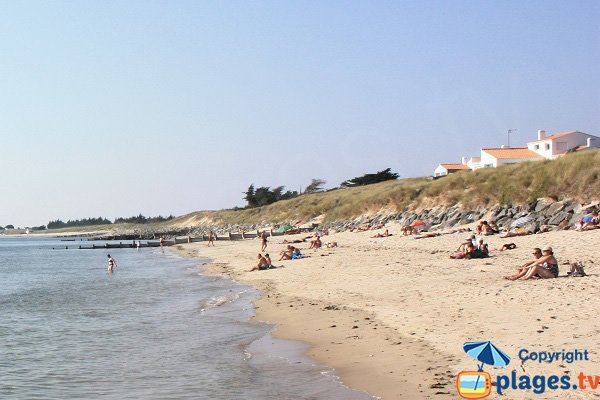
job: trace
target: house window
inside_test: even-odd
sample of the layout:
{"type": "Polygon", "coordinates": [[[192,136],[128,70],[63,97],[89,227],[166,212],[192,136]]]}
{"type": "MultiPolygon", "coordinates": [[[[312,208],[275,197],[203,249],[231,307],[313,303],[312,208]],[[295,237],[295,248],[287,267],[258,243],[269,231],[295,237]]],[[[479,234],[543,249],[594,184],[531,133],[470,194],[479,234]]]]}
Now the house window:
{"type": "Polygon", "coordinates": [[[534,145],[534,149],[537,150],[539,150],[539,145],[535,144],[537,145],[534,145]]]}
{"type": "Polygon", "coordinates": [[[492,168],[495,166],[492,164],[486,164],[485,163],[484,168],[492,168]]]}
{"type": "Polygon", "coordinates": [[[550,150],[550,144],[548,143],[545,144],[545,149],[548,150],[550,150]]]}

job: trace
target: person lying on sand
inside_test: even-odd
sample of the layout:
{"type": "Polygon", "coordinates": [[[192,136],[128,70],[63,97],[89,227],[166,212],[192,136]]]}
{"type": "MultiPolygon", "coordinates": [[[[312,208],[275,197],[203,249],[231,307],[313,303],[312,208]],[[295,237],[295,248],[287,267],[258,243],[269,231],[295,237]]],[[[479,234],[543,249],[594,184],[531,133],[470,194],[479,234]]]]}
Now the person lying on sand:
{"type": "Polygon", "coordinates": [[[517,229],[513,231],[509,231],[499,237],[501,238],[505,238],[519,236],[523,236],[530,235],[533,233],[522,228],[517,228],[517,229]]]}
{"type": "Polygon", "coordinates": [[[600,228],[600,219],[597,210],[590,215],[585,216],[578,221],[576,225],[576,230],[580,231],[591,230],[600,228]]]}
{"type": "Polygon", "coordinates": [[[500,249],[498,249],[499,251],[512,250],[518,247],[516,245],[515,243],[506,243],[508,244],[504,244],[500,249]]]}
{"type": "Polygon", "coordinates": [[[506,279],[513,280],[521,279],[525,280],[537,278],[548,279],[558,277],[559,271],[558,262],[554,256],[552,248],[548,246],[541,250],[539,248],[535,248],[533,254],[535,259],[527,263],[520,267],[515,275],[505,277],[506,279]]]}
{"type": "Polygon", "coordinates": [[[426,232],[412,238],[414,239],[418,239],[434,237],[442,235],[447,233],[439,232],[426,232]]]}
{"type": "Polygon", "coordinates": [[[393,235],[389,233],[388,229],[387,229],[383,232],[385,233],[379,233],[371,237],[374,238],[381,238],[391,236],[393,235]]]}
{"type": "Polygon", "coordinates": [[[268,269],[268,264],[266,259],[259,252],[257,259],[257,265],[250,270],[248,271],[251,272],[257,270],[264,270],[268,269]]]}

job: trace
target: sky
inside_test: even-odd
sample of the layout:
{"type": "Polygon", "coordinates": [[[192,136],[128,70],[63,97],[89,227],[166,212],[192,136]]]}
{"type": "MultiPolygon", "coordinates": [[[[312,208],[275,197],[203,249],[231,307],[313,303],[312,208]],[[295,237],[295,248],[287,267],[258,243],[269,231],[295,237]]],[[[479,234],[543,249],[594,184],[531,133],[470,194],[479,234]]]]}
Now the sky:
{"type": "Polygon", "coordinates": [[[336,187],[344,180],[389,168],[403,178],[432,175],[439,162],[460,162],[462,156],[478,156],[481,148],[507,145],[509,128],[513,148],[535,140],[538,128],[550,134],[573,130],[600,136],[600,1],[416,1],[180,1],[106,1],[0,1],[0,226],[39,226],[56,219],[66,220],[93,217],[163,216],[246,205],[242,197],[250,184],[302,191],[314,178],[326,180],[326,188],[336,187]]]}

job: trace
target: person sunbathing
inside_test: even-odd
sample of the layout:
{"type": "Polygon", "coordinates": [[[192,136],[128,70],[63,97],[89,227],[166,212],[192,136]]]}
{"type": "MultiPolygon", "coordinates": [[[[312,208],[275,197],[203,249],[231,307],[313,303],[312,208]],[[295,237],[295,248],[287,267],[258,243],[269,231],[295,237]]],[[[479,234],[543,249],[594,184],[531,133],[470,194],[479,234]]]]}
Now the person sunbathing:
{"type": "Polygon", "coordinates": [[[410,225],[406,225],[401,228],[401,230],[402,234],[406,236],[407,235],[411,235],[415,233],[416,231],[414,227],[410,225]]]}
{"type": "Polygon", "coordinates": [[[381,238],[391,236],[393,235],[389,233],[388,229],[387,228],[384,233],[379,233],[371,237],[374,238],[381,238]]]}
{"type": "Polygon", "coordinates": [[[295,248],[291,258],[292,260],[299,259],[303,256],[302,255],[299,248],[295,248]]]}
{"type": "Polygon", "coordinates": [[[288,245],[287,248],[287,250],[281,252],[279,261],[284,260],[288,260],[292,259],[292,258],[295,248],[294,246],[288,245]]]}
{"type": "Polygon", "coordinates": [[[520,267],[515,275],[506,277],[506,279],[513,280],[521,279],[526,280],[537,278],[545,279],[556,278],[559,273],[558,262],[554,256],[552,248],[548,246],[541,250],[535,247],[533,256],[536,258],[520,267]]]}
{"type": "Polygon", "coordinates": [[[249,272],[251,272],[257,270],[264,270],[268,269],[268,264],[266,259],[259,252],[257,259],[257,265],[252,268],[249,272]]]}
{"type": "Polygon", "coordinates": [[[489,250],[488,246],[484,241],[483,239],[480,239],[475,249],[471,252],[470,257],[471,258],[485,258],[489,257],[489,250]]]}
{"type": "Polygon", "coordinates": [[[475,235],[470,235],[472,236],[467,237],[464,242],[461,243],[458,247],[456,251],[461,252],[465,252],[467,246],[471,245],[475,247],[476,245],[476,239],[475,235]]]}
{"type": "Polygon", "coordinates": [[[322,245],[322,243],[319,236],[317,235],[315,240],[311,241],[311,243],[309,249],[317,249],[321,247],[322,245]]]}
{"type": "Polygon", "coordinates": [[[447,234],[448,233],[438,232],[426,232],[412,238],[414,239],[418,239],[434,237],[439,236],[443,234],[447,234]]]}
{"type": "Polygon", "coordinates": [[[597,211],[595,212],[594,212],[590,215],[585,216],[578,221],[576,230],[582,231],[587,230],[599,229],[600,227],[600,218],[597,211]]]}
{"type": "Polygon", "coordinates": [[[512,243],[506,243],[508,244],[504,244],[499,250],[500,251],[511,250],[517,248],[516,244],[512,243]]]}
{"type": "Polygon", "coordinates": [[[500,229],[495,221],[490,221],[488,224],[488,226],[490,230],[491,234],[496,234],[500,232],[500,229]]]}
{"type": "Polygon", "coordinates": [[[517,229],[513,231],[509,231],[499,237],[502,238],[506,238],[518,236],[523,236],[530,235],[533,233],[522,228],[517,228],[517,229]]]}
{"type": "Polygon", "coordinates": [[[455,255],[451,255],[450,258],[455,259],[468,259],[472,258],[473,253],[475,252],[476,248],[472,242],[467,244],[466,245],[463,251],[458,251],[455,255]]]}

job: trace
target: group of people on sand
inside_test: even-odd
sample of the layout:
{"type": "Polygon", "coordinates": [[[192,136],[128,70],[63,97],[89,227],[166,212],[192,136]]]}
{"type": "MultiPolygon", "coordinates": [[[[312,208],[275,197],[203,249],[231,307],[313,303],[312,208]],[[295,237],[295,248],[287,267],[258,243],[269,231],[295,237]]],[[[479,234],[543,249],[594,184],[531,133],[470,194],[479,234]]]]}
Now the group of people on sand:
{"type": "Polygon", "coordinates": [[[482,239],[477,240],[475,235],[470,235],[472,236],[467,237],[464,242],[460,243],[457,249],[457,253],[449,257],[455,259],[466,259],[481,258],[485,258],[489,257],[489,249],[487,243],[482,239]]]}
{"type": "Polygon", "coordinates": [[[286,260],[292,260],[301,258],[302,256],[300,249],[291,245],[287,245],[287,246],[286,250],[285,250],[280,253],[280,257],[279,261],[286,260]]]}
{"type": "Polygon", "coordinates": [[[542,249],[538,248],[534,248],[532,254],[534,259],[527,262],[520,266],[515,274],[510,276],[504,277],[509,280],[516,280],[520,279],[524,280],[541,278],[544,279],[556,278],[559,274],[559,269],[558,262],[554,255],[552,247],[549,246],[542,249]]]}
{"type": "Polygon", "coordinates": [[[267,252],[264,256],[260,253],[258,253],[257,262],[257,264],[249,271],[264,270],[271,269],[276,268],[276,267],[272,265],[272,262],[269,254],[267,252]]]}

